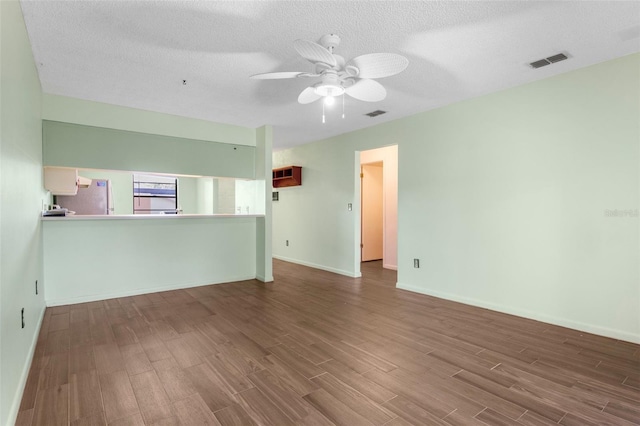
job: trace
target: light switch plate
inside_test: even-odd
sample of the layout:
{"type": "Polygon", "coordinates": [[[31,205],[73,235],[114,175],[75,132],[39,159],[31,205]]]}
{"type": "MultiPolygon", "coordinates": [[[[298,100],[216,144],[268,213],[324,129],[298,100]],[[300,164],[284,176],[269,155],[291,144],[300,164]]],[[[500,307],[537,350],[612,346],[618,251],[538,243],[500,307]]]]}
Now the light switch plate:
{"type": "Polygon", "coordinates": [[[348,203],[348,211],[352,211],[352,203],[348,203]]]}

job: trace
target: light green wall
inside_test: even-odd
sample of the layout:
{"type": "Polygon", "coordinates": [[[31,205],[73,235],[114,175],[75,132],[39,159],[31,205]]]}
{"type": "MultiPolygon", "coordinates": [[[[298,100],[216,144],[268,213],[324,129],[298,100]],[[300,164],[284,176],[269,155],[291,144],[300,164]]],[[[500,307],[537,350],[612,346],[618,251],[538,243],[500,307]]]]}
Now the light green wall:
{"type": "Polygon", "coordinates": [[[0,7],[0,213],[0,425],[14,424],[44,308],[42,264],[42,236],[39,215],[46,195],[42,186],[41,121],[41,89],[19,3],[15,1],[1,1],[0,7]],[[21,328],[20,309],[25,308],[25,329],[21,328]],[[39,294],[35,295],[35,280],[39,281],[39,294]]]}
{"type": "Polygon", "coordinates": [[[303,186],[280,189],[280,201],[273,203],[274,255],[351,275],[359,274],[356,242],[359,238],[359,192],[354,158],[356,151],[392,144],[399,146],[398,287],[640,343],[640,281],[638,264],[640,234],[639,217],[606,217],[605,210],[637,210],[639,206],[640,82],[640,54],[633,55],[341,136],[274,153],[274,167],[295,164],[303,167],[303,186]],[[419,270],[412,267],[414,257],[421,260],[419,270]],[[347,203],[354,203],[354,211],[347,211],[347,203]]]}
{"type": "Polygon", "coordinates": [[[64,219],[44,222],[44,250],[46,254],[44,273],[47,283],[46,301],[48,305],[59,305],[203,285],[251,279],[256,276],[256,217],[213,217],[191,218],[159,217],[155,218],[87,219],[64,219]]]}
{"type": "Polygon", "coordinates": [[[50,166],[133,171],[153,173],[250,178],[255,176],[254,161],[255,147],[134,132],[44,120],[43,125],[43,165],[50,166]]]}
{"type": "Polygon", "coordinates": [[[178,203],[184,214],[198,214],[198,201],[199,197],[198,190],[198,178],[186,177],[178,177],[178,203]]]}
{"type": "Polygon", "coordinates": [[[197,180],[197,189],[198,193],[197,206],[197,214],[212,214],[217,211],[217,179],[203,177],[197,180]]]}
{"type": "Polygon", "coordinates": [[[119,106],[49,94],[43,94],[42,105],[42,111],[43,119],[47,120],[80,124],[99,127],[170,136],[174,137],[255,146],[255,129],[248,128],[183,117],[167,114],[119,106]]]}

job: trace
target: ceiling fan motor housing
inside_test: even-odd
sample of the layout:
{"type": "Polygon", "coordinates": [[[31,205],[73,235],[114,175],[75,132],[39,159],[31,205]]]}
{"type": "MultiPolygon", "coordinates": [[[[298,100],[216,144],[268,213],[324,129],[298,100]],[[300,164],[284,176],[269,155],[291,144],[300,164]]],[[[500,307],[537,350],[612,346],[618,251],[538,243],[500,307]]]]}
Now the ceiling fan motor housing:
{"type": "Polygon", "coordinates": [[[333,49],[339,46],[341,40],[339,36],[336,34],[327,34],[320,38],[319,43],[322,46],[326,48],[331,52],[333,52],[333,49]]]}
{"type": "Polygon", "coordinates": [[[331,70],[328,70],[323,74],[322,81],[314,86],[314,90],[316,94],[323,97],[328,96],[332,97],[341,95],[345,92],[345,88],[342,85],[339,77],[335,71],[331,70]]]}

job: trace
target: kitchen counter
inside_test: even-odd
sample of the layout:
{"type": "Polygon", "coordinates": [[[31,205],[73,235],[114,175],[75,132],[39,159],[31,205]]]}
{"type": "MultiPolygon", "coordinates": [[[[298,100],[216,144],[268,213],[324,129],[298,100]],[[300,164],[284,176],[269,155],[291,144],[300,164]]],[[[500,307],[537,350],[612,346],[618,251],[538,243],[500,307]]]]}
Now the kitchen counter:
{"type": "Polygon", "coordinates": [[[262,215],[71,215],[64,217],[43,217],[42,226],[43,233],[44,275],[47,291],[47,304],[52,306],[86,302],[182,288],[252,279],[256,278],[257,230],[264,220],[262,215]]]}
{"type": "Polygon", "coordinates": [[[43,216],[42,221],[70,221],[93,220],[138,220],[151,219],[155,220],[176,219],[193,219],[216,218],[260,218],[265,216],[262,214],[215,214],[211,215],[203,214],[184,214],[174,215],[170,214],[166,215],[158,214],[139,214],[135,215],[79,215],[57,216],[43,216]]]}

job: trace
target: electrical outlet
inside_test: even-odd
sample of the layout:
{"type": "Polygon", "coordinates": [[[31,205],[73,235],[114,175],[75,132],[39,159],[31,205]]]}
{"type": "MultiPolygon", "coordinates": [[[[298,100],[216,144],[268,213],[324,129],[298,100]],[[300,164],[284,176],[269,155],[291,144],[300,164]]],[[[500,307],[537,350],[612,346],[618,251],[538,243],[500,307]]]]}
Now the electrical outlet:
{"type": "Polygon", "coordinates": [[[352,211],[352,203],[348,203],[348,211],[352,211]]]}
{"type": "Polygon", "coordinates": [[[286,244],[285,242],[286,246],[289,246],[289,240],[286,240],[286,244]]]}
{"type": "Polygon", "coordinates": [[[21,328],[25,328],[24,312],[24,308],[22,308],[21,311],[21,328]]]}
{"type": "Polygon", "coordinates": [[[414,268],[418,268],[420,267],[419,262],[419,258],[418,260],[417,258],[413,260],[414,266],[414,268]]]}

